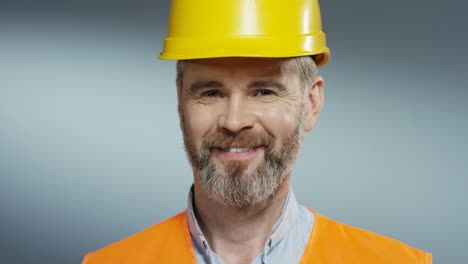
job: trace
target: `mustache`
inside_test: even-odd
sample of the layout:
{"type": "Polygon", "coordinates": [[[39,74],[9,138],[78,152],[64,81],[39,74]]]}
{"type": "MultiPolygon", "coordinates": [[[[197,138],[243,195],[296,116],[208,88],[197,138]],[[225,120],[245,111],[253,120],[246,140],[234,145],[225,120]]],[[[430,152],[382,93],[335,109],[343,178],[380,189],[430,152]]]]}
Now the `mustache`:
{"type": "Polygon", "coordinates": [[[229,131],[219,131],[206,136],[202,143],[201,147],[206,150],[210,149],[215,148],[227,149],[233,147],[265,147],[267,151],[273,149],[275,141],[274,136],[270,133],[266,132],[258,133],[260,132],[242,131],[237,133],[233,133],[229,131]]]}

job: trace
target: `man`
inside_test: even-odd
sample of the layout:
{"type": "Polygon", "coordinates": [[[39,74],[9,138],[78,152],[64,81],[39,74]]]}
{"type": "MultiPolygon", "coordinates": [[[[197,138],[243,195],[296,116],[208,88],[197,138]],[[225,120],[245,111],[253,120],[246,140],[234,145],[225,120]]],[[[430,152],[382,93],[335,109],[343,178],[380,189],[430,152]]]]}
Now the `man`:
{"type": "Polygon", "coordinates": [[[431,255],[389,238],[333,221],[298,203],[290,185],[291,170],[299,154],[305,132],[312,130],[322,108],[324,80],[318,75],[316,67],[328,62],[329,53],[321,27],[318,5],[315,0],[290,1],[286,6],[282,0],[175,0],[172,5],[169,33],[161,59],[178,59],[177,72],[178,110],[186,151],[193,170],[194,183],[189,193],[187,211],[86,256],[83,263],[208,263],[212,264],[231,263],[431,263],[431,255]]]}

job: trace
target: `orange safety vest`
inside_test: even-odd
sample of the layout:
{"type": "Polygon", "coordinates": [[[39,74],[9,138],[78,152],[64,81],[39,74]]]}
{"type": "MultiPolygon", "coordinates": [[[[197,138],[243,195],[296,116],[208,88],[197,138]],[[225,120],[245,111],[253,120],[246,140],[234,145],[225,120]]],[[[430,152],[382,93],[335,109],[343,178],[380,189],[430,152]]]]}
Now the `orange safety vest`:
{"type": "MultiPolygon", "coordinates": [[[[309,208],[316,216],[313,228],[299,264],[424,264],[432,264],[432,255],[390,238],[361,229],[340,223],[320,215],[316,212],[309,208]]],[[[154,225],[140,232],[85,256],[82,264],[196,264],[197,262],[187,222],[186,211],[169,219],[154,225]]]]}

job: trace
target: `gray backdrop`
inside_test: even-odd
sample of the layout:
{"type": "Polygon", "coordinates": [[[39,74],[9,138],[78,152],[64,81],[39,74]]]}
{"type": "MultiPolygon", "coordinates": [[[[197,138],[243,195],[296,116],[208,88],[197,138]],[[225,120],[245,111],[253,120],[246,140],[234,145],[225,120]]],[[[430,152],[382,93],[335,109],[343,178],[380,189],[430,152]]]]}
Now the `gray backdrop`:
{"type": "MultiPolygon", "coordinates": [[[[183,148],[176,110],[176,94],[174,84],[174,62],[156,60],[165,35],[169,1],[129,0],[31,1],[0,1],[0,263],[79,263],[85,253],[119,240],[184,210],[192,175],[183,148]]],[[[367,0],[330,0],[321,2],[324,29],[333,55],[329,64],[320,70],[326,81],[326,104],[315,130],[307,135],[304,151],[293,173],[293,186],[300,202],[334,219],[392,237],[434,254],[435,263],[466,263],[468,213],[466,209],[468,180],[467,157],[468,140],[467,67],[466,1],[404,0],[383,1],[367,0]]]]}

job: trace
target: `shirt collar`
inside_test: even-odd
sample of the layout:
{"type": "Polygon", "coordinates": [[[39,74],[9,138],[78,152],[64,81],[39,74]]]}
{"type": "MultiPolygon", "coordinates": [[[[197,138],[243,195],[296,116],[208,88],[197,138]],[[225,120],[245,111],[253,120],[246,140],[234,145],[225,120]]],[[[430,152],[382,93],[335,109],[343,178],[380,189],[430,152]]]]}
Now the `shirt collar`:
{"type": "MultiPolygon", "coordinates": [[[[282,240],[297,220],[299,212],[299,205],[291,188],[290,188],[279,219],[272,228],[272,232],[265,245],[264,252],[266,254],[277,244],[282,240]]],[[[187,217],[189,229],[194,242],[195,242],[197,247],[205,250],[205,255],[209,257],[210,253],[210,248],[208,242],[202,232],[195,215],[194,210],[193,195],[194,191],[193,186],[190,189],[187,201],[187,217]]]]}
{"type": "Polygon", "coordinates": [[[192,237],[195,243],[197,248],[204,249],[204,251],[205,255],[209,257],[210,253],[210,249],[207,241],[203,234],[196,218],[194,210],[193,197],[194,189],[193,184],[190,189],[189,194],[187,200],[187,217],[189,229],[192,237]]]}

